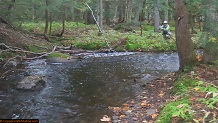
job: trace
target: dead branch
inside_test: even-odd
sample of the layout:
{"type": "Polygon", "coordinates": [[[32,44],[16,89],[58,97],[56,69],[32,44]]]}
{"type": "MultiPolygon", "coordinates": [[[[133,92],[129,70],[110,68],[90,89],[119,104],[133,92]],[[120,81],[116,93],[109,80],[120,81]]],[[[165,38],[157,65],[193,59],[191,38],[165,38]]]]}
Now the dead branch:
{"type": "Polygon", "coordinates": [[[5,77],[5,75],[10,72],[17,71],[26,71],[23,69],[10,69],[12,70],[7,70],[7,71],[1,74],[0,79],[6,78],[5,77]]]}
{"type": "Polygon", "coordinates": [[[48,56],[49,55],[53,53],[57,53],[61,51],[55,51],[57,47],[58,46],[54,46],[54,47],[51,52],[43,54],[37,57],[27,58],[22,58],[25,60],[32,60],[37,59],[48,56]]]}
{"type": "Polygon", "coordinates": [[[9,46],[3,43],[0,43],[0,46],[2,46],[2,49],[7,49],[5,50],[1,50],[4,52],[5,51],[9,51],[7,50],[14,52],[18,52],[27,53],[35,55],[40,55],[44,54],[44,52],[42,53],[37,53],[29,51],[24,50],[18,47],[15,47],[9,46]]]}
{"type": "Polygon", "coordinates": [[[9,61],[13,60],[19,57],[20,58],[22,56],[17,56],[19,55],[16,56],[11,58],[7,60],[7,62],[1,67],[4,68],[9,62],[9,61]]]}

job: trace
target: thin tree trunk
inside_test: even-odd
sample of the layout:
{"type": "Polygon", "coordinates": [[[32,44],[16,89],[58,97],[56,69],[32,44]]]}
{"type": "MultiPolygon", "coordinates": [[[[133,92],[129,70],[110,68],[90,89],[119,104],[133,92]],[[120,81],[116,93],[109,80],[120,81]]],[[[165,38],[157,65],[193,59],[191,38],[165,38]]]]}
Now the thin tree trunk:
{"type": "Polygon", "coordinates": [[[102,0],[99,0],[98,5],[98,22],[99,26],[101,29],[102,31],[103,29],[103,4],[102,0]]]}
{"type": "Polygon", "coordinates": [[[131,21],[132,9],[132,0],[125,0],[125,11],[124,18],[124,22],[130,22],[131,21]]]}
{"type": "Polygon", "coordinates": [[[64,33],[65,29],[65,25],[66,13],[66,9],[64,5],[63,12],[62,25],[62,30],[59,36],[62,37],[64,33]]]}
{"type": "Polygon", "coordinates": [[[169,20],[168,15],[169,14],[168,11],[168,4],[169,0],[165,0],[165,3],[166,7],[164,13],[164,18],[165,20],[169,20]]]}
{"type": "Polygon", "coordinates": [[[16,1],[15,0],[11,0],[11,2],[8,7],[8,11],[9,11],[8,15],[7,15],[10,21],[12,18],[11,19],[12,15],[13,17],[12,12],[14,9],[15,3],[16,1]]]}
{"type": "Polygon", "coordinates": [[[49,35],[51,35],[52,31],[52,22],[53,22],[51,13],[50,12],[49,23],[50,21],[49,26],[49,35]]]}
{"type": "Polygon", "coordinates": [[[157,32],[159,31],[160,18],[159,9],[159,5],[158,7],[159,3],[159,0],[155,0],[155,4],[154,17],[154,31],[157,32]]]}
{"type": "Polygon", "coordinates": [[[138,22],[140,17],[140,13],[142,8],[141,4],[142,6],[141,1],[142,0],[137,0],[137,4],[135,13],[134,18],[134,22],[138,22]]]}
{"type": "Polygon", "coordinates": [[[105,1],[105,15],[104,13],[105,17],[106,23],[108,25],[110,25],[110,1],[105,1]]]}
{"type": "Polygon", "coordinates": [[[176,26],[175,24],[176,30],[176,41],[179,58],[180,70],[183,70],[185,66],[189,66],[194,64],[196,61],[195,53],[194,49],[194,45],[191,39],[191,36],[188,27],[188,12],[186,6],[184,2],[184,0],[176,0],[175,3],[175,14],[176,14],[175,18],[176,26]]]}
{"type": "MultiPolygon", "coordinates": [[[[114,11],[113,22],[116,20],[118,11],[118,4],[116,4],[115,10],[114,11]]],[[[117,3],[117,0],[115,2],[117,3]]]]}
{"type": "Polygon", "coordinates": [[[45,0],[46,7],[45,10],[45,24],[44,33],[46,36],[48,32],[49,18],[48,5],[48,3],[49,5],[48,0],[45,0]]]}

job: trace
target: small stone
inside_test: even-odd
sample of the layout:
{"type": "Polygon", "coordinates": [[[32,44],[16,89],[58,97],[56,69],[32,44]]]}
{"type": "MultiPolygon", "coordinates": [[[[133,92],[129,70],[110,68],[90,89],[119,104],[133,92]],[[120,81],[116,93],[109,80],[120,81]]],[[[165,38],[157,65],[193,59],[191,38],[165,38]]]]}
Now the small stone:
{"type": "Polygon", "coordinates": [[[118,120],[119,118],[119,116],[112,116],[113,121],[114,120],[118,120]]]}
{"type": "Polygon", "coordinates": [[[131,118],[135,121],[137,121],[139,119],[137,118],[131,118]]]}
{"type": "Polygon", "coordinates": [[[148,109],[147,111],[147,115],[151,115],[156,113],[156,109],[148,109]]]}

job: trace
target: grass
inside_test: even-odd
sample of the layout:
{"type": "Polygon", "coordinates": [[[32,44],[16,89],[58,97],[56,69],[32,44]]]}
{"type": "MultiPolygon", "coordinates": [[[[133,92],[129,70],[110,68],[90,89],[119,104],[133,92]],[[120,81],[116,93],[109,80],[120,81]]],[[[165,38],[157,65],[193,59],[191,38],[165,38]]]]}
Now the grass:
{"type": "MultiPolygon", "coordinates": [[[[60,45],[68,45],[72,44],[76,47],[78,48],[82,48],[88,50],[99,50],[99,49],[107,47],[107,42],[112,46],[114,46],[123,40],[125,40],[125,44],[124,42],[121,46],[117,46],[115,50],[120,51],[135,51],[156,52],[160,52],[177,51],[175,40],[175,37],[174,39],[164,40],[161,34],[162,33],[157,33],[153,31],[154,29],[153,25],[151,25],[144,23],[142,25],[143,32],[141,37],[140,32],[141,34],[140,28],[133,29],[135,30],[133,31],[126,32],[124,31],[120,32],[119,30],[115,30],[105,27],[103,35],[101,36],[98,35],[98,31],[96,25],[86,25],[82,23],[78,22],[66,22],[66,27],[64,37],[51,39],[53,43],[54,42],[60,45]]],[[[21,28],[26,31],[31,32],[42,33],[44,29],[44,22],[32,23],[34,22],[26,22],[22,24],[21,28]]],[[[194,35],[193,35],[192,39],[194,43],[196,48],[204,47],[207,42],[202,32],[198,31],[198,33],[194,35]]],[[[52,24],[52,33],[50,34],[55,34],[59,33],[62,28],[62,24],[60,22],[54,21],[52,24]]],[[[174,32],[176,28],[172,27],[171,26],[171,31],[174,32]]],[[[215,39],[211,37],[210,36],[209,41],[213,41],[215,39]]],[[[171,36],[174,37],[174,35],[171,36]]]]}
{"type": "MultiPolygon", "coordinates": [[[[74,22],[66,22],[66,28],[65,33],[63,38],[66,40],[56,39],[55,38],[53,42],[54,42],[67,45],[72,44],[77,47],[89,50],[97,50],[102,48],[107,47],[107,46],[106,42],[110,42],[108,43],[113,46],[115,45],[122,40],[126,40],[126,41],[122,46],[118,46],[115,50],[124,51],[148,51],[150,52],[155,51],[159,52],[166,51],[176,51],[176,45],[174,40],[166,40],[168,41],[163,40],[161,33],[155,33],[153,30],[153,26],[147,25],[145,24],[143,28],[144,29],[143,34],[141,37],[140,32],[141,31],[137,30],[134,32],[122,32],[116,31],[112,29],[105,29],[103,36],[98,36],[98,30],[96,29],[96,25],[86,25],[82,23],[74,22]],[[67,42],[68,44],[65,43],[67,42]]],[[[44,22],[35,23],[31,22],[27,22],[22,24],[22,29],[26,31],[33,32],[42,33],[43,31],[44,26],[44,22]]],[[[62,26],[60,22],[53,22],[52,27],[52,33],[56,33],[61,30],[62,26]]]]}

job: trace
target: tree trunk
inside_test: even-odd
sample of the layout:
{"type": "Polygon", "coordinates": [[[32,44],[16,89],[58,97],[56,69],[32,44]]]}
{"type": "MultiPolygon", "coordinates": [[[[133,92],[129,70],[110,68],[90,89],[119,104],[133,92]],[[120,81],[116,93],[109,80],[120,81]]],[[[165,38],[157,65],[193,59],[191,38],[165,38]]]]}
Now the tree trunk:
{"type": "Polygon", "coordinates": [[[32,7],[32,14],[33,12],[32,17],[32,21],[35,22],[36,14],[36,9],[34,4],[32,7]]]}
{"type": "Polygon", "coordinates": [[[206,0],[205,2],[204,0],[203,6],[204,4],[206,9],[207,8],[205,11],[205,19],[204,24],[203,31],[206,32],[210,33],[210,35],[218,39],[217,29],[218,27],[218,22],[217,24],[218,16],[216,4],[216,0],[206,0]]]}
{"type": "Polygon", "coordinates": [[[165,3],[166,7],[164,13],[164,18],[165,20],[169,20],[168,15],[168,4],[169,0],[165,0],[165,3]]]}
{"type": "Polygon", "coordinates": [[[105,1],[105,15],[104,13],[105,17],[106,23],[108,25],[110,25],[110,1],[105,1]]]}
{"type": "Polygon", "coordinates": [[[125,11],[124,18],[124,22],[131,22],[132,8],[132,0],[125,0],[125,11]]]}
{"type": "Polygon", "coordinates": [[[184,2],[184,0],[176,0],[175,3],[175,10],[176,14],[175,18],[176,26],[175,24],[176,32],[176,42],[179,58],[180,70],[183,70],[185,66],[189,66],[194,64],[196,61],[195,53],[194,49],[194,45],[191,39],[191,36],[188,27],[188,13],[187,8],[184,2]]]}
{"type": "Polygon", "coordinates": [[[157,32],[159,31],[160,20],[159,7],[159,0],[155,0],[155,4],[154,17],[154,31],[157,32]]]}
{"type": "Polygon", "coordinates": [[[46,7],[45,10],[45,23],[44,34],[47,35],[48,31],[49,19],[48,6],[49,2],[48,4],[48,0],[45,0],[46,7]]]}
{"type": "Polygon", "coordinates": [[[142,0],[137,0],[137,4],[134,17],[134,22],[138,22],[139,21],[140,13],[142,8],[141,4],[142,6],[141,1],[142,0]]]}
{"type": "Polygon", "coordinates": [[[101,30],[103,30],[103,4],[102,0],[99,0],[98,5],[98,23],[101,30]]]}
{"type": "Polygon", "coordinates": [[[66,9],[64,5],[63,12],[62,25],[62,30],[59,36],[62,37],[64,33],[65,29],[65,25],[66,13],[66,9]]]}
{"type": "Polygon", "coordinates": [[[53,21],[52,18],[52,14],[50,12],[49,23],[50,21],[49,26],[49,35],[51,35],[52,31],[52,25],[53,21]]]}

